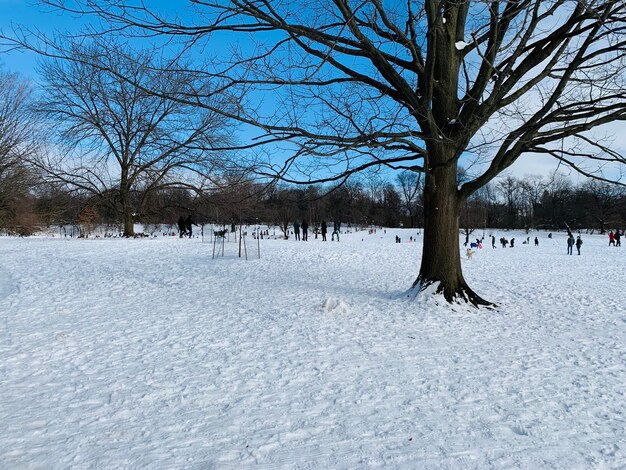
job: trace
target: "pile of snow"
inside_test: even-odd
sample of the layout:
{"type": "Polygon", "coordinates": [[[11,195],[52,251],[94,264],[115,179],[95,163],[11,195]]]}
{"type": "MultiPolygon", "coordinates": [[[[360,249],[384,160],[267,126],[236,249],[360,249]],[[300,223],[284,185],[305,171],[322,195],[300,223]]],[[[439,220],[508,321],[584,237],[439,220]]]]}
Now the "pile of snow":
{"type": "Polygon", "coordinates": [[[324,303],[323,307],[324,311],[328,313],[345,314],[349,314],[350,310],[349,306],[342,300],[333,297],[329,297],[324,303]]]}
{"type": "Polygon", "coordinates": [[[458,41],[454,43],[457,50],[461,51],[466,48],[469,44],[464,41],[458,41]]]}
{"type": "Polygon", "coordinates": [[[607,237],[585,235],[581,255],[566,255],[566,234],[538,233],[540,244],[521,245],[526,233],[495,233],[496,237],[516,237],[516,248],[477,249],[472,260],[462,259],[465,278],[478,294],[500,306],[497,310],[451,310],[448,305],[408,300],[406,293],[418,274],[422,239],[417,230],[382,230],[342,235],[341,242],[261,240],[261,258],[240,259],[234,238],[225,243],[225,254],[212,259],[212,244],[174,237],[131,239],[0,238],[0,468],[287,468],[316,467],[325,468],[622,468],[626,466],[625,422],[626,360],[626,290],[623,285],[626,248],[609,247],[607,237]]]}

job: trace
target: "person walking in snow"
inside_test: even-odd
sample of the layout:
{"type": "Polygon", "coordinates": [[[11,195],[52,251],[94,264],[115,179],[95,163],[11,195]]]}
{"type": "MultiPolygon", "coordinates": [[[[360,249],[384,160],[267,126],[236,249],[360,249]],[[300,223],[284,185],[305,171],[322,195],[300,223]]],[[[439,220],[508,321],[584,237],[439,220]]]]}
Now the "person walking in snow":
{"type": "Polygon", "coordinates": [[[567,240],[567,254],[572,255],[573,253],[573,247],[575,243],[575,238],[574,240],[573,234],[570,234],[567,240]]]}
{"type": "Polygon", "coordinates": [[[300,240],[300,225],[297,220],[296,220],[293,225],[294,229],[294,236],[295,240],[300,240]]]}
{"type": "Polygon", "coordinates": [[[493,235],[491,236],[492,242],[492,249],[495,249],[496,247],[496,240],[495,235],[493,235]]]}
{"type": "Polygon", "coordinates": [[[183,238],[186,234],[186,227],[185,220],[182,215],[181,215],[178,220],[177,225],[178,223],[179,234],[179,238],[183,238]]]}
{"type": "Polygon", "coordinates": [[[621,247],[621,238],[622,234],[619,229],[616,229],[615,236],[615,246],[619,247],[620,245],[621,247]]]}
{"type": "Polygon", "coordinates": [[[609,237],[609,246],[613,245],[614,247],[615,245],[615,236],[613,232],[611,230],[608,235],[609,237]]]}
{"type": "Polygon", "coordinates": [[[302,239],[303,241],[307,241],[308,239],[308,228],[309,226],[305,218],[303,221],[301,225],[302,233],[302,239]]]}
{"type": "Polygon", "coordinates": [[[335,234],[337,237],[337,241],[339,241],[340,227],[340,223],[339,221],[335,221],[333,225],[333,231],[331,235],[331,241],[334,241],[335,237],[335,234]]]}
{"type": "Polygon", "coordinates": [[[537,237],[535,237],[534,242],[535,246],[538,246],[539,245],[539,241],[537,237]]]}
{"type": "Polygon", "coordinates": [[[322,241],[327,241],[327,225],[324,219],[321,223],[321,227],[322,241]]]}
{"type": "Polygon", "coordinates": [[[576,243],[575,243],[577,250],[579,256],[580,254],[580,249],[583,243],[582,239],[581,239],[580,235],[578,237],[577,235],[576,243]]]}
{"type": "Polygon", "coordinates": [[[192,238],[192,226],[194,225],[198,226],[197,225],[193,220],[190,214],[185,220],[185,229],[189,238],[192,238]]]}

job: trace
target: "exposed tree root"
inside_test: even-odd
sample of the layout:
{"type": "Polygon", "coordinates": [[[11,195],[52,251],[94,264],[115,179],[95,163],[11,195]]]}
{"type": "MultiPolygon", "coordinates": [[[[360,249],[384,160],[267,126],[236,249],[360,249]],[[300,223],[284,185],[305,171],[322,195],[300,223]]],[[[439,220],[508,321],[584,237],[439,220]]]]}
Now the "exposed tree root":
{"type": "Polygon", "coordinates": [[[451,304],[467,304],[477,308],[481,307],[490,309],[497,308],[497,305],[484,299],[477,294],[463,281],[458,283],[456,287],[452,288],[439,281],[425,279],[420,275],[413,284],[412,291],[414,296],[423,295],[439,295],[447,302],[451,304]]]}

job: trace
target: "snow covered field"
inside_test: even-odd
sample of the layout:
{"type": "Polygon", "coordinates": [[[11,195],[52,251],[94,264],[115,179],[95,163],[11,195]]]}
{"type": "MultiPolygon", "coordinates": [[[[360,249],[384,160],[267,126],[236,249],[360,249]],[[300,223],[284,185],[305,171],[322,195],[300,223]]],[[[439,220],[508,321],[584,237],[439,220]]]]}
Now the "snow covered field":
{"type": "Polygon", "coordinates": [[[516,236],[516,248],[479,249],[472,260],[463,259],[465,278],[478,293],[502,306],[497,311],[456,309],[427,302],[409,302],[403,294],[418,274],[421,243],[406,243],[414,229],[344,235],[341,242],[262,240],[262,259],[239,260],[235,243],[226,244],[225,257],[211,260],[212,245],[194,238],[118,239],[0,238],[0,468],[226,468],[534,468],[626,468],[626,248],[609,248],[606,236],[583,236],[582,256],[566,256],[565,235],[539,233],[540,247],[521,244],[526,234],[496,233],[496,238],[516,236]]]}

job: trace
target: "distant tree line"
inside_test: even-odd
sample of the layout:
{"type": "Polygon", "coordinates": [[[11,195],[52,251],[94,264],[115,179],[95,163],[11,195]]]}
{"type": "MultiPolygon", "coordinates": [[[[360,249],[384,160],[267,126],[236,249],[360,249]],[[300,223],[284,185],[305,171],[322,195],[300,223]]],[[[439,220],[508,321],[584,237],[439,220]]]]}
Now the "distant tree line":
{"type": "MultiPolygon", "coordinates": [[[[198,224],[265,224],[278,227],[286,234],[295,220],[307,219],[312,229],[320,226],[322,220],[329,222],[338,220],[347,225],[423,228],[423,203],[420,189],[411,193],[408,183],[419,186],[419,179],[410,174],[402,173],[394,178],[348,182],[333,190],[323,185],[306,186],[279,184],[269,186],[243,178],[207,192],[178,188],[166,188],[145,194],[138,190],[129,195],[133,206],[142,210],[133,214],[133,221],[149,228],[164,225],[174,227],[180,215],[191,215],[198,224]]],[[[468,199],[461,212],[461,232],[468,236],[477,229],[490,228],[502,229],[587,230],[601,233],[617,227],[626,229],[626,190],[619,186],[594,180],[576,184],[564,175],[552,177],[529,176],[522,178],[507,177],[486,186],[468,199]]],[[[44,228],[58,226],[74,226],[76,234],[83,234],[96,226],[110,227],[112,233],[124,233],[124,215],[114,209],[115,194],[93,194],[49,182],[44,174],[17,163],[10,172],[0,175],[0,228],[5,233],[27,235],[44,228]]]]}

